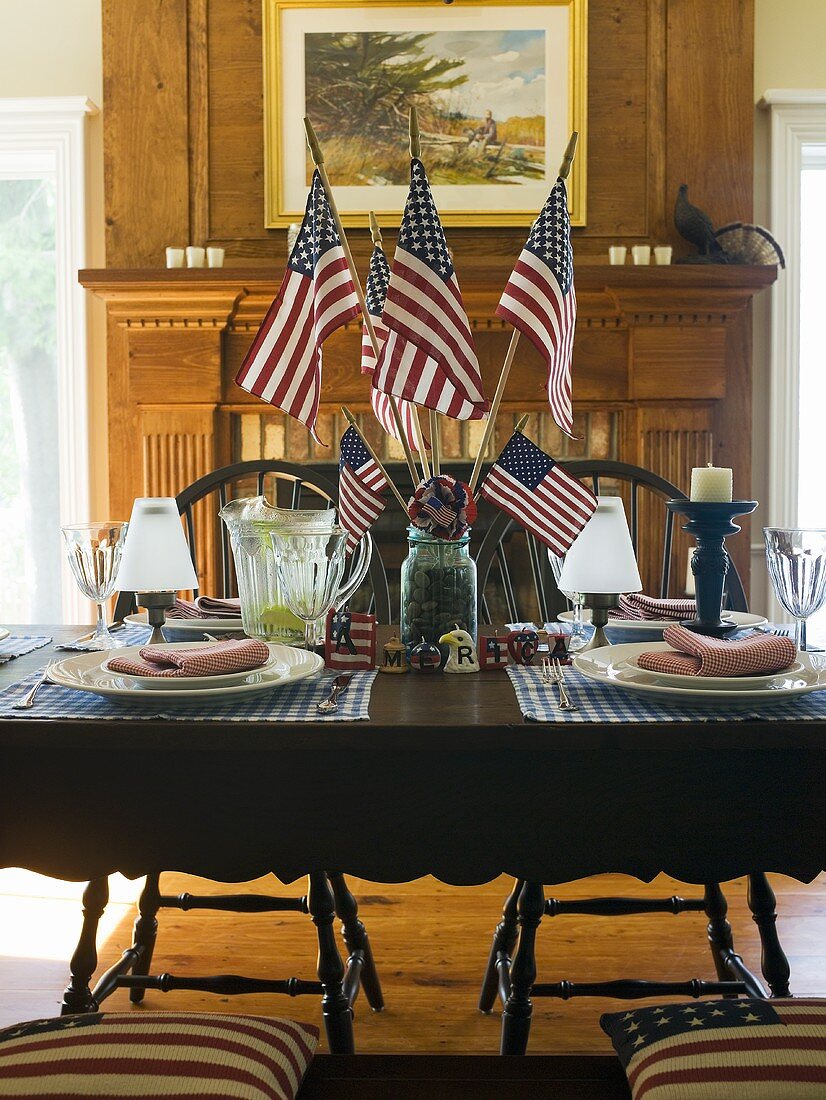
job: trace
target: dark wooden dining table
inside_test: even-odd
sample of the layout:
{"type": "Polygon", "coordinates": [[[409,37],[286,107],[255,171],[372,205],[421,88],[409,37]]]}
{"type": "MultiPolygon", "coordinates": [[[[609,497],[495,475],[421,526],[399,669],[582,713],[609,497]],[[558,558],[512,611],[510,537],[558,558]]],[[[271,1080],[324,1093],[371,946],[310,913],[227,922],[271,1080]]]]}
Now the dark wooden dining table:
{"type": "MultiPolygon", "coordinates": [[[[468,675],[378,675],[372,690],[369,721],[287,723],[136,719],[60,720],[33,717],[0,719],[0,866],[19,866],[63,879],[102,881],[116,870],[130,877],[171,869],[225,881],[245,881],[272,871],[283,882],[331,869],[377,882],[403,882],[429,874],[456,886],[484,883],[504,873],[534,883],[555,884],[605,872],[624,873],[648,882],[661,871],[689,884],[721,882],[756,872],[778,872],[808,882],[826,867],[826,722],[784,719],[719,723],[531,723],[523,721],[510,681],[504,671],[468,675]]],[[[49,646],[0,666],[0,688],[7,687],[54,656],[49,646]]],[[[61,640],[78,636],[82,627],[29,628],[61,640]]],[[[80,996],[90,976],[77,972],[72,979],[80,996]]],[[[763,969],[773,988],[771,950],[763,969]]]]}

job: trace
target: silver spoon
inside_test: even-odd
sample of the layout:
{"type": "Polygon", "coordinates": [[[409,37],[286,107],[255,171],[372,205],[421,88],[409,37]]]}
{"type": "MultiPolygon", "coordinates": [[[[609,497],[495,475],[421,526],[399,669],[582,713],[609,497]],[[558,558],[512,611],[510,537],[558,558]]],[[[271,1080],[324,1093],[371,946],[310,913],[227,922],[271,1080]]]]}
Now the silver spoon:
{"type": "Polygon", "coordinates": [[[353,673],[338,675],[334,680],[329,694],[327,698],[317,704],[317,710],[322,714],[327,714],[335,711],[338,707],[338,699],[349,687],[353,673]]]}

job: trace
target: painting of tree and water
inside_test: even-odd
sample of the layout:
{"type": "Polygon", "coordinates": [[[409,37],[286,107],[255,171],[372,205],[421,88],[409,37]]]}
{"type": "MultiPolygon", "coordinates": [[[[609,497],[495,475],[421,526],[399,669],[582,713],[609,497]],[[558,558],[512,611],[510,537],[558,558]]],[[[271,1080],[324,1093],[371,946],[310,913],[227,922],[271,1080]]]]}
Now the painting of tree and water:
{"type": "MultiPolygon", "coordinates": [[[[304,37],[306,107],[322,142],[333,185],[370,187],[405,184],[409,176],[408,119],[410,106],[416,106],[420,122],[422,153],[432,185],[506,185],[514,187],[546,180],[546,43],[543,29],[478,30],[410,33],[369,31],[307,33],[304,37]]],[[[308,182],[313,167],[308,160],[308,182]]]]}

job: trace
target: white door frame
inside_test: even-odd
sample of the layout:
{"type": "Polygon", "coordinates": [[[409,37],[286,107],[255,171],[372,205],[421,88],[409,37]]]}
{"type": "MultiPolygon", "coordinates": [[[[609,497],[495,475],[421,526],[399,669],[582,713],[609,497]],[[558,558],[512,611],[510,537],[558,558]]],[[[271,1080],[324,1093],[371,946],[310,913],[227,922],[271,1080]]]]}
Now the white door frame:
{"type": "MultiPolygon", "coordinates": [[[[56,188],[56,246],[57,380],[60,477],[59,507],[61,523],[88,521],[90,493],[88,432],[89,428],[87,348],[87,299],[77,280],[78,270],[86,265],[88,230],[86,219],[86,119],[99,110],[89,99],[79,97],[0,98],[0,161],[52,166],[56,188]]],[[[88,618],[88,604],[71,581],[63,584],[62,607],[65,621],[80,622],[88,618]]]]}
{"type": "Polygon", "coordinates": [[[786,271],[772,288],[768,460],[768,505],[765,515],[765,524],[780,526],[794,526],[798,521],[800,333],[801,171],[803,167],[803,145],[826,142],[826,89],[772,89],[765,92],[757,106],[770,110],[770,189],[771,228],[785,251],[786,271]]]}

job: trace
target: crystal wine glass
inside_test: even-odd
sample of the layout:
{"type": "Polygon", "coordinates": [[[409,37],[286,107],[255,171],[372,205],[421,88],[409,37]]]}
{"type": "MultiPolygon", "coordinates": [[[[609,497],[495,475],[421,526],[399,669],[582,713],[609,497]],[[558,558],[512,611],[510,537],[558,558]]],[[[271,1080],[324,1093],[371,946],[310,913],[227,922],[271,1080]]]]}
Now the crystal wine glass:
{"type": "MultiPolygon", "coordinates": [[[[573,613],[573,620],[569,637],[569,650],[574,651],[583,647],[587,639],[587,633],[582,619],[583,593],[569,592],[559,589],[560,593],[568,600],[571,605],[573,613]]],[[[557,555],[548,549],[548,556],[555,580],[558,586],[565,555],[557,555]]]]}
{"type": "Polygon", "coordinates": [[[764,532],[768,572],[777,598],[787,613],[795,619],[796,627],[795,643],[799,651],[806,651],[806,620],[826,603],[826,529],[781,528],[765,527],[764,532]]]}
{"type": "Polygon", "coordinates": [[[271,532],[271,539],[276,552],[277,570],[285,601],[290,611],[305,623],[305,649],[314,649],[316,634],[316,623],[326,617],[331,608],[339,606],[355,591],[367,572],[372,554],[372,541],[368,533],[362,538],[348,581],[342,585],[346,562],[347,532],[338,526],[329,534],[311,534],[292,532],[287,528],[271,532]]]}
{"type": "Polygon", "coordinates": [[[97,604],[97,621],[94,636],[82,647],[91,650],[106,650],[119,647],[124,644],[110,634],[105,622],[105,604],[114,591],[128,525],[124,522],[108,520],[78,525],[66,525],[61,528],[65,541],[68,560],[73,575],[82,593],[97,604]]]}

